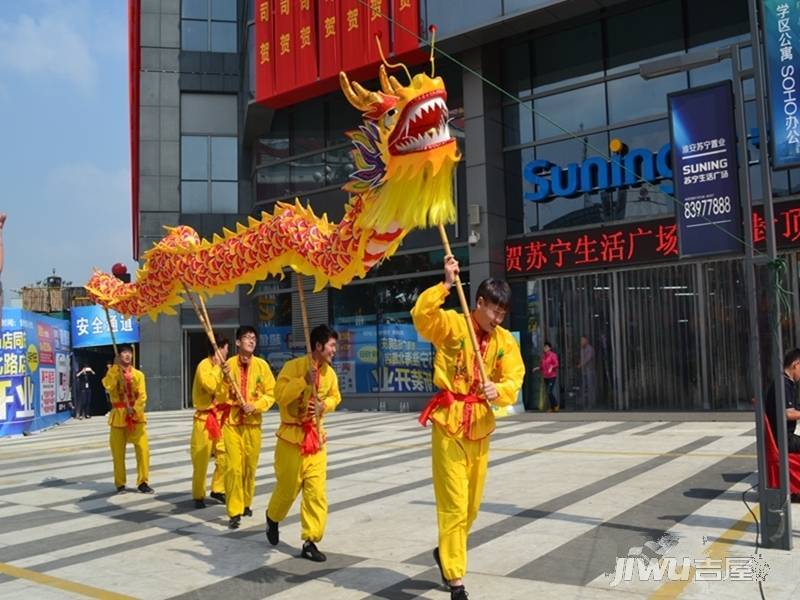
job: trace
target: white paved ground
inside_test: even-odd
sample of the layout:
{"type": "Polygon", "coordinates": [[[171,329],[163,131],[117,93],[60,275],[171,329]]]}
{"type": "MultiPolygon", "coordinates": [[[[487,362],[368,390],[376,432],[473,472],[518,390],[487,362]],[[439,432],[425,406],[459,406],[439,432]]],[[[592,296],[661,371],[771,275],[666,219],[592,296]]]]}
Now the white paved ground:
{"type": "MultiPolygon", "coordinates": [[[[326,536],[320,546],[330,559],[322,565],[299,559],[298,502],[281,528],[281,544],[274,549],[264,540],[264,510],[274,482],[272,460],[277,412],[266,417],[255,513],[239,531],[228,531],[223,507],[210,502],[206,510],[194,510],[190,495],[191,466],[188,451],[191,411],[150,414],[153,497],[134,492],[114,494],[105,418],[69,423],[31,437],[0,441],[0,598],[210,598],[447,599],[431,557],[436,531],[427,431],[417,425],[414,414],[340,412],[329,417],[329,499],[331,511],[326,536]]],[[[594,421],[589,413],[586,421],[545,421],[523,417],[501,420],[493,437],[490,469],[482,509],[470,536],[468,590],[472,599],[593,598],[708,598],[758,598],[755,582],[731,580],[718,569],[754,553],[755,528],[738,522],[749,515],[740,497],[755,481],[753,425],[745,422],[698,422],[594,421]],[[720,560],[682,582],[643,581],[635,569],[630,581],[611,587],[616,558],[637,555],[720,560]],[[718,572],[724,581],[699,581],[718,572]]],[[[763,592],[770,600],[797,596],[800,552],[761,551],[760,564],[769,566],[763,592]]],[[[128,454],[129,481],[135,481],[133,449],[128,454]]],[[[800,510],[795,506],[795,534],[800,537],[800,510]]],[[[755,491],[746,498],[757,506],[755,491]]]]}

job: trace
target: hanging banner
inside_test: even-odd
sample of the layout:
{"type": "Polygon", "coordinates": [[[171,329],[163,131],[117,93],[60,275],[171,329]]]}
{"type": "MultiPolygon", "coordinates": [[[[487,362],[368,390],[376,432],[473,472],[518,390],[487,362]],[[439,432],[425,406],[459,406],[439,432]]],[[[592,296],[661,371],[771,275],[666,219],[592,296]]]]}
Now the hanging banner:
{"type": "Polygon", "coordinates": [[[275,70],[275,93],[279,94],[292,89],[296,86],[296,75],[295,60],[297,40],[293,16],[297,3],[290,0],[275,0],[274,14],[275,70]]]}
{"type": "Polygon", "coordinates": [[[419,47],[419,42],[418,38],[420,25],[419,8],[419,0],[392,0],[392,14],[394,18],[392,23],[394,46],[394,51],[399,54],[405,52],[415,49],[419,47]]]}
{"type": "Polygon", "coordinates": [[[338,12],[336,0],[318,0],[318,18],[317,23],[319,58],[319,70],[321,78],[331,78],[337,76],[341,66],[341,53],[339,41],[339,35],[338,12]]]}
{"type": "Polygon", "coordinates": [[[341,41],[342,57],[341,70],[349,71],[365,64],[365,57],[368,53],[367,44],[371,42],[367,38],[366,12],[360,0],[340,0],[340,12],[339,16],[341,25],[341,41]]]}
{"type": "Polygon", "coordinates": [[[296,37],[296,53],[295,58],[296,80],[295,85],[301,86],[316,82],[318,75],[317,55],[316,46],[316,22],[312,0],[299,0],[295,12],[294,18],[296,37]]]}
{"type": "Polygon", "coordinates": [[[254,54],[251,58],[255,65],[255,86],[256,98],[271,97],[274,93],[274,50],[272,20],[272,5],[274,0],[256,0],[254,19],[254,54]]]}
{"type": "Polygon", "coordinates": [[[798,111],[798,78],[800,74],[800,3],[783,0],[763,0],[763,31],[766,53],[768,92],[770,111],[770,131],[772,163],[773,168],[778,169],[790,168],[800,164],[800,115],[798,111]]]}
{"type": "Polygon", "coordinates": [[[379,40],[384,56],[390,56],[390,22],[388,18],[389,12],[389,0],[369,0],[369,5],[366,22],[367,28],[367,58],[370,63],[380,61],[380,56],[377,45],[379,40]]]}
{"type": "Polygon", "coordinates": [[[110,309],[108,319],[104,310],[99,304],[90,306],[73,307],[70,312],[70,328],[72,339],[72,348],[79,348],[112,345],[111,331],[113,330],[117,344],[128,343],[136,343],[140,340],[138,319],[124,316],[110,309]]]}
{"type": "Polygon", "coordinates": [[[677,216],[680,257],[742,252],[742,224],[740,206],[732,89],[730,80],[719,83],[668,94],[672,151],[672,164],[676,197],[678,201],[677,216]]]}

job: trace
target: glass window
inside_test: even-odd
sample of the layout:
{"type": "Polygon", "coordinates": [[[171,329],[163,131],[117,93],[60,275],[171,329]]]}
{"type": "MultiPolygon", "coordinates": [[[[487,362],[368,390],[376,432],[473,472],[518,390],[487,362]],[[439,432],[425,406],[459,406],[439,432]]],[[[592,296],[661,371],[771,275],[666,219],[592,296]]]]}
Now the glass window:
{"type": "Polygon", "coordinates": [[[195,214],[208,212],[209,203],[208,194],[208,186],[207,182],[187,181],[181,181],[181,209],[183,213],[188,213],[195,214]]]}
{"type": "MultiPolygon", "coordinates": [[[[607,207],[603,205],[600,191],[580,191],[583,186],[580,166],[587,158],[608,156],[608,134],[602,133],[575,139],[536,146],[536,159],[546,160],[555,165],[548,174],[540,172],[541,176],[549,179],[552,199],[539,202],[525,201],[525,223],[527,231],[577,226],[605,221],[612,215],[606,215],[607,207]]],[[[533,184],[525,181],[525,191],[533,191],[533,184]]]]}
{"type": "Polygon", "coordinates": [[[749,35],[748,0],[703,0],[699,2],[695,0],[686,2],[687,40],[690,48],[745,34],[749,35]]]}
{"type": "Polygon", "coordinates": [[[529,42],[504,48],[502,59],[502,78],[504,89],[519,96],[525,96],[530,95],[532,91],[531,78],[531,50],[529,42]]]}
{"type": "Polygon", "coordinates": [[[211,183],[211,213],[219,214],[222,213],[238,213],[238,184],[235,182],[219,182],[215,181],[211,183]]]}
{"type": "Polygon", "coordinates": [[[237,138],[229,137],[211,137],[211,164],[212,174],[211,178],[215,180],[231,180],[235,181],[237,178],[237,138]]]}
{"type": "Polygon", "coordinates": [[[730,59],[725,59],[719,63],[703,66],[689,71],[689,79],[691,87],[696,87],[732,78],[732,67],[730,59]]]}
{"type": "Polygon", "coordinates": [[[598,21],[584,26],[537,38],[533,43],[534,79],[534,90],[544,91],[558,85],[580,82],[602,74],[603,66],[602,39],[602,23],[598,21]]]}
{"type": "Polygon", "coordinates": [[[187,136],[181,136],[181,210],[185,213],[238,213],[238,185],[237,181],[238,159],[238,139],[233,137],[187,136]]]}
{"type": "Polygon", "coordinates": [[[503,108],[504,145],[509,146],[531,143],[534,138],[532,101],[523,103],[517,103],[503,108]]]}
{"type": "Polygon", "coordinates": [[[208,179],[208,138],[204,136],[183,136],[181,140],[181,175],[182,179],[208,179]]]}
{"type": "Polygon", "coordinates": [[[320,109],[319,102],[304,102],[296,107],[293,121],[294,125],[293,137],[294,145],[293,154],[300,154],[318,149],[324,148],[325,144],[325,134],[324,111],[320,109]]]}
{"type": "Polygon", "coordinates": [[[536,113],[534,118],[535,130],[535,139],[540,140],[550,137],[561,135],[567,132],[577,132],[605,125],[606,121],[606,102],[604,84],[599,84],[537,99],[533,102],[536,113]]]}
{"type": "Polygon", "coordinates": [[[252,24],[249,24],[247,30],[247,57],[246,55],[248,77],[247,86],[248,93],[250,98],[254,98],[255,94],[256,78],[256,63],[254,57],[254,28],[252,24]]]}
{"type": "Polygon", "coordinates": [[[181,17],[185,19],[187,18],[194,19],[208,19],[208,0],[181,0],[181,17]]]}
{"type": "MultiPolygon", "coordinates": [[[[684,51],[684,41],[682,4],[681,0],[669,0],[607,19],[606,33],[607,67],[609,73],[616,72],[623,68],[636,67],[641,61],[674,53],[684,51]]],[[[703,6],[704,2],[694,2],[703,6]]]]}
{"type": "Polygon", "coordinates": [[[608,97],[610,120],[612,124],[652,115],[668,113],[666,94],[686,88],[686,73],[678,73],[650,80],[645,80],[637,74],[608,82],[608,97]]]}
{"type": "Polygon", "coordinates": [[[320,188],[325,186],[326,172],[325,153],[321,153],[314,155],[308,156],[291,161],[291,175],[290,180],[292,192],[295,194],[320,188]]]}
{"type": "Polygon", "coordinates": [[[206,51],[208,48],[208,21],[184,20],[181,23],[181,29],[182,33],[181,42],[181,46],[183,50],[196,51],[206,51]]]}
{"type": "Polygon", "coordinates": [[[291,156],[291,152],[289,132],[289,110],[278,110],[274,114],[269,132],[263,135],[257,140],[255,151],[257,165],[272,163],[291,156]]]}
{"type": "Polygon", "coordinates": [[[223,22],[211,21],[211,52],[225,52],[232,53],[237,51],[236,36],[236,22],[223,22]]]}
{"type": "Polygon", "coordinates": [[[213,20],[236,21],[236,14],[237,2],[234,0],[211,0],[211,17],[213,20]]]}
{"type": "Polygon", "coordinates": [[[182,0],[181,5],[181,49],[192,51],[204,51],[233,53],[237,51],[237,0],[182,0]]]}

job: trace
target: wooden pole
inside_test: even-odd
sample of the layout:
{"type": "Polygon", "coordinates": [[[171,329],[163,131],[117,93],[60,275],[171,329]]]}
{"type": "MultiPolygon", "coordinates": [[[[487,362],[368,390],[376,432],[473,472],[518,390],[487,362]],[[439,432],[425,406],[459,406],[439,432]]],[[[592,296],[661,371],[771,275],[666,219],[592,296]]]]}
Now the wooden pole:
{"type": "MultiPolygon", "coordinates": [[[[460,278],[457,273],[455,279],[455,284],[463,313],[467,324],[473,349],[478,359],[477,361],[479,369],[482,385],[488,381],[486,374],[482,356],[481,357],[477,338],[470,315],[469,305],[465,296],[460,278]]],[[[452,252],[446,232],[443,223],[438,226],[440,235],[445,251],[445,258],[452,256],[452,252]]]]}
{"type": "MultiPolygon", "coordinates": [[[[309,363],[309,372],[311,375],[312,394],[311,399],[318,400],[317,396],[316,379],[313,377],[312,366],[316,366],[313,358],[313,350],[311,346],[310,335],[303,283],[303,279],[301,274],[296,272],[295,276],[298,288],[299,299],[301,308],[301,314],[304,332],[304,337],[309,363]]],[[[320,420],[316,414],[316,405],[314,408],[314,418],[318,436],[321,444],[320,427],[320,420]]]]}
{"type": "MultiPolygon", "coordinates": [[[[205,305],[201,297],[198,295],[200,306],[186,284],[184,282],[183,286],[187,296],[191,303],[215,353],[219,360],[223,363],[223,357],[217,345],[205,305]]],[[[240,390],[237,384],[232,378],[229,372],[223,371],[224,376],[234,391],[235,395],[240,406],[245,405],[245,400],[242,398],[240,390]]]]}
{"type": "Polygon", "coordinates": [[[105,306],[103,306],[107,320],[111,337],[115,358],[118,356],[118,351],[114,332],[110,318],[109,309],[105,306]]]}

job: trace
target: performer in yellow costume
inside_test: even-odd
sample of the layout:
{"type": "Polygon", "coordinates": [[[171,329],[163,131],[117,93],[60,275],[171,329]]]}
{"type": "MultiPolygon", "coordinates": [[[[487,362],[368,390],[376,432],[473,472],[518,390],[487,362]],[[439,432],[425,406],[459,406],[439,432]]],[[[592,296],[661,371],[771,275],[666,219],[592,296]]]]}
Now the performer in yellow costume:
{"type": "Polygon", "coordinates": [[[226,460],[224,477],[227,513],[229,517],[229,528],[238,529],[242,516],[252,516],[251,508],[255,487],[256,468],[259,460],[262,437],[262,416],[275,402],[274,392],[275,380],[268,363],[254,354],[257,343],[257,332],[252,326],[242,326],[237,329],[236,338],[237,355],[227,360],[233,381],[237,384],[245,403],[240,407],[233,390],[228,390],[228,403],[232,405],[229,416],[222,429],[226,460]]]}
{"type": "Polygon", "coordinates": [[[460,267],[454,257],[448,256],[445,261],[445,281],[426,290],[421,294],[411,312],[414,325],[420,334],[435,345],[434,383],[440,390],[419,417],[422,424],[432,421],[432,471],[437,510],[439,545],[433,553],[445,584],[449,585],[452,600],[468,598],[463,584],[467,563],[467,539],[470,528],[478,513],[488,464],[489,437],[496,425],[491,403],[504,406],[513,404],[523,381],[525,371],[518,345],[509,331],[501,327],[511,300],[509,285],[503,281],[488,279],[481,283],[476,293],[476,306],[471,316],[488,380],[482,385],[476,355],[470,342],[467,322],[462,314],[441,308],[454,283],[460,267]]]}
{"type": "Polygon", "coordinates": [[[286,516],[298,494],[302,489],[302,501],[300,511],[303,543],[301,557],[317,562],[324,562],[327,558],[315,545],[323,538],[328,512],[326,485],[327,455],[325,446],[327,435],[321,424],[323,413],[334,411],[341,401],[337,377],[332,365],[336,350],[338,334],[326,325],[319,325],[310,332],[312,352],[310,366],[308,355],[288,361],[280,371],[275,389],[275,396],[280,409],[281,421],[274,459],[276,482],[266,513],[267,520],[266,537],[273,546],[279,543],[279,524],[286,516]],[[319,433],[315,423],[315,416],[320,422],[319,433]]]}
{"type": "Polygon", "coordinates": [[[195,410],[190,447],[193,466],[192,493],[196,509],[205,508],[205,500],[207,469],[212,451],[215,458],[215,469],[212,479],[210,496],[221,503],[225,504],[224,483],[224,445],[222,441],[222,429],[230,407],[224,397],[226,391],[223,385],[223,371],[229,371],[230,367],[225,362],[230,347],[227,338],[217,334],[215,342],[220,354],[216,354],[214,348],[209,343],[209,356],[199,363],[195,373],[192,389],[192,399],[195,410]]]}
{"type": "Polygon", "coordinates": [[[144,494],[155,492],[148,484],[149,474],[149,448],[146,427],[145,409],[147,397],[144,373],[133,367],[132,361],[133,357],[132,348],[128,343],[118,346],[118,355],[102,380],[102,384],[109,394],[111,402],[111,408],[108,419],[110,430],[109,442],[113,463],[115,485],[118,491],[124,491],[126,482],[125,452],[128,443],[134,444],[137,466],[137,489],[144,494]]]}

